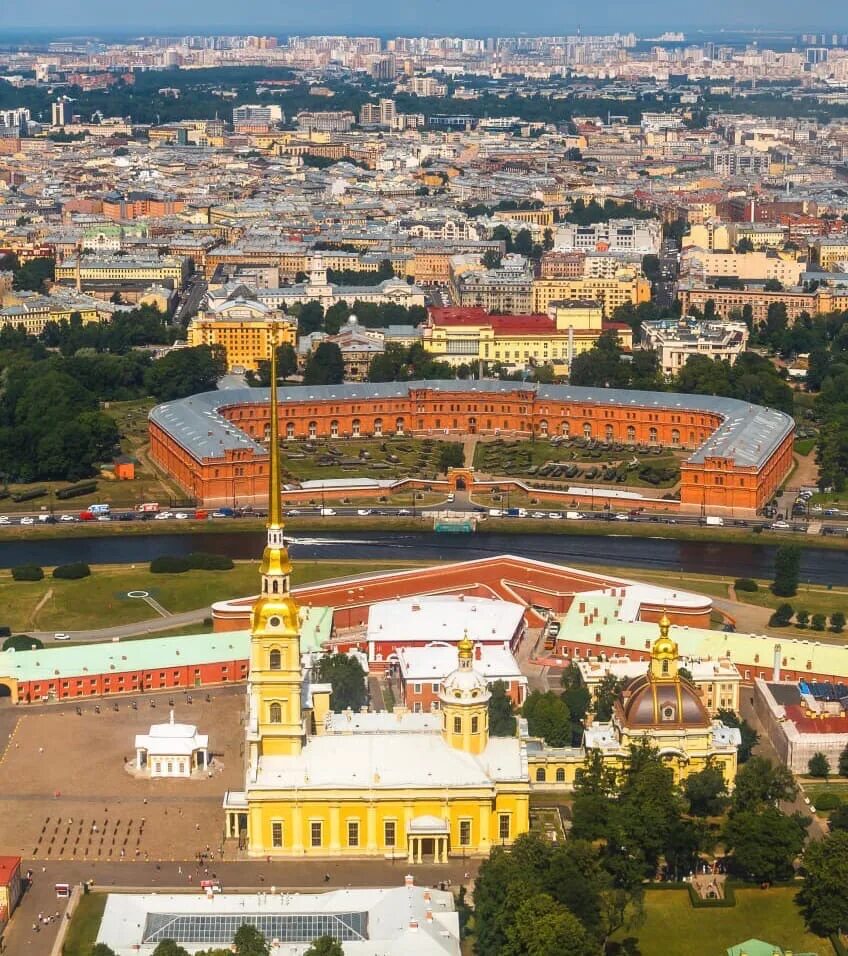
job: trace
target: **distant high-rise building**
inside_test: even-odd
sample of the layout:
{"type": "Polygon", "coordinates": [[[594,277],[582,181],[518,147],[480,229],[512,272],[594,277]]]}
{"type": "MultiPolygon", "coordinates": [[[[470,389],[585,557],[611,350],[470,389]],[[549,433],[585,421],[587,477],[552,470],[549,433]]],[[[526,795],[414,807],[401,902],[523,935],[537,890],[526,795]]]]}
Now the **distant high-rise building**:
{"type": "Polygon", "coordinates": [[[65,98],[61,98],[52,103],[51,113],[52,119],[52,125],[55,127],[64,127],[66,124],[66,109],[67,101],[65,98]]]}
{"type": "Polygon", "coordinates": [[[233,125],[235,129],[246,126],[255,127],[270,127],[283,122],[284,118],[281,106],[276,104],[268,104],[254,105],[244,104],[233,109],[233,125]]]}

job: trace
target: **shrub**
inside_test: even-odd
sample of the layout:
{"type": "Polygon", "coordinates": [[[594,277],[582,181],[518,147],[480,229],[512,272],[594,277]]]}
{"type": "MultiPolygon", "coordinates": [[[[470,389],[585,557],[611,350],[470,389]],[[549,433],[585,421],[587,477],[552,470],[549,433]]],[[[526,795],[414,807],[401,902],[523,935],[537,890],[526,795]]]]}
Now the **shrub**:
{"type": "Polygon", "coordinates": [[[11,630],[8,626],[0,626],[0,637],[4,638],[11,635],[11,630]]]}
{"type": "Polygon", "coordinates": [[[44,577],[44,572],[42,568],[33,564],[26,564],[11,568],[13,580],[18,581],[41,581],[44,577]]]}
{"type": "Polygon", "coordinates": [[[788,626],[794,614],[794,609],[792,605],[788,603],[782,603],[773,613],[769,620],[769,625],[773,627],[781,627],[788,626]]]}
{"type": "Polygon", "coordinates": [[[808,762],[808,772],[810,776],[826,778],[830,775],[830,764],[826,755],[822,752],[816,752],[808,762]]]}
{"type": "Polygon", "coordinates": [[[759,588],[757,583],[754,579],[748,578],[737,578],[734,583],[734,587],[736,591],[751,592],[757,592],[759,588]]]}
{"type": "Polygon", "coordinates": [[[234,566],[233,560],[227,556],[200,552],[192,552],[187,558],[191,569],[204,570],[231,570],[234,566]]]}
{"type": "Polygon", "coordinates": [[[2,651],[13,650],[17,652],[43,648],[43,644],[40,639],[24,634],[17,634],[7,638],[2,645],[2,651]]]}
{"type": "Polygon", "coordinates": [[[22,502],[31,500],[47,495],[47,488],[40,487],[27,491],[21,491],[13,493],[11,496],[14,502],[22,502]]]}
{"type": "Polygon", "coordinates": [[[814,613],[811,619],[811,626],[814,631],[824,631],[826,627],[827,621],[826,615],[822,613],[814,613]]]}
{"type": "Polygon", "coordinates": [[[182,573],[187,572],[190,568],[190,564],[187,557],[179,556],[164,555],[156,558],[151,561],[149,569],[151,573],[182,573]]]}
{"type": "Polygon", "coordinates": [[[837,793],[825,791],[819,794],[812,802],[817,810],[826,811],[833,811],[843,803],[837,793]]]}
{"type": "Polygon", "coordinates": [[[58,566],[53,570],[52,575],[55,579],[75,580],[90,576],[91,572],[89,565],[83,562],[73,562],[68,564],[58,566]]]}

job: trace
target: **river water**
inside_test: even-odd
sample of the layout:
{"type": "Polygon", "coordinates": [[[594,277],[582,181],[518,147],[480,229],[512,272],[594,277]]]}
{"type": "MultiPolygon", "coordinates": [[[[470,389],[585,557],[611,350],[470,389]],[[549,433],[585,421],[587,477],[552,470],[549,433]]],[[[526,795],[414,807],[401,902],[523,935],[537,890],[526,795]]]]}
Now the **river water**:
{"type": "MultiPolygon", "coordinates": [[[[360,533],[312,531],[292,534],[289,539],[293,559],[373,560],[377,568],[385,561],[422,560],[465,560],[507,553],[562,564],[584,564],[720,574],[738,577],[770,578],[773,573],[775,547],[765,544],[693,542],[659,538],[639,538],[622,535],[595,536],[524,534],[438,534],[431,532],[399,533],[377,531],[360,533]]],[[[93,564],[118,563],[145,563],[160,555],[181,555],[200,550],[240,559],[259,558],[264,544],[263,531],[242,533],[162,534],[56,539],[0,540],[0,568],[31,562],[46,567],[77,560],[93,564]]],[[[848,586],[848,553],[806,546],[802,553],[801,577],[803,582],[848,586]]]]}

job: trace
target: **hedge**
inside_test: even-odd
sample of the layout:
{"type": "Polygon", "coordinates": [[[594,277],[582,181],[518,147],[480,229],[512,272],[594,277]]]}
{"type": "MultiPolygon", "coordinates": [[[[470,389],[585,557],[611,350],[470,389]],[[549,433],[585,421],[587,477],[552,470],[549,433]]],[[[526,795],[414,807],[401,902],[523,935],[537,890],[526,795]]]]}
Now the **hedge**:
{"type": "Polygon", "coordinates": [[[229,570],[235,566],[232,559],[226,556],[197,552],[184,556],[177,556],[163,555],[152,560],[149,569],[151,573],[183,573],[190,570],[212,570],[216,571],[229,570]]]}
{"type": "Polygon", "coordinates": [[[91,572],[89,565],[83,562],[73,562],[68,564],[58,566],[52,571],[52,576],[57,579],[75,580],[90,576],[91,572]]]}
{"type": "Polygon", "coordinates": [[[12,580],[19,581],[41,581],[44,577],[44,572],[41,567],[33,564],[26,564],[11,568],[12,580]]]}
{"type": "Polygon", "coordinates": [[[757,582],[753,579],[749,578],[740,578],[735,580],[734,585],[735,591],[752,592],[757,592],[759,589],[757,582]]]}
{"type": "Polygon", "coordinates": [[[22,651],[27,651],[33,649],[33,645],[37,649],[43,648],[43,642],[39,639],[26,634],[17,634],[6,639],[2,646],[2,651],[13,650],[17,652],[22,651]]]}
{"type": "Polygon", "coordinates": [[[47,488],[40,487],[26,491],[14,492],[11,497],[14,502],[23,502],[47,495],[47,488]]]}
{"type": "Polygon", "coordinates": [[[818,795],[815,799],[811,801],[817,810],[826,811],[830,811],[835,809],[841,805],[842,801],[839,795],[833,792],[824,791],[818,795]]]}
{"type": "Polygon", "coordinates": [[[56,498],[63,500],[91,493],[97,490],[97,481],[90,480],[72,485],[57,491],[56,498]]]}

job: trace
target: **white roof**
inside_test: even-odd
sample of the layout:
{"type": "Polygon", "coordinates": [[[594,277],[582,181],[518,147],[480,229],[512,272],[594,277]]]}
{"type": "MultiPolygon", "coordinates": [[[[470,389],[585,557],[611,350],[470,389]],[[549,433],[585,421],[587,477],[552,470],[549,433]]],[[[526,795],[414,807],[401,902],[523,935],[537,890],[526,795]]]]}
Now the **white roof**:
{"type": "Polygon", "coordinates": [[[232,937],[227,938],[227,928],[242,921],[254,922],[271,943],[271,956],[303,956],[312,941],[274,943],[273,920],[293,917],[362,915],[354,924],[364,928],[363,938],[343,940],[345,956],[460,956],[459,925],[452,892],[414,886],[401,886],[388,888],[348,888],[319,893],[214,894],[109,894],[96,941],[109,945],[120,956],[151,956],[159,940],[146,941],[157,926],[191,954],[208,948],[229,947],[232,937]],[[185,927],[202,925],[206,938],[202,943],[182,939],[185,927]]]}
{"type": "Polygon", "coordinates": [[[494,781],[527,780],[526,754],[522,742],[515,738],[490,738],[488,745],[479,756],[449,746],[437,732],[419,733],[412,741],[408,733],[353,733],[342,741],[338,735],[312,736],[298,756],[267,756],[260,758],[255,780],[248,771],[248,791],[269,789],[316,790],[330,788],[342,790],[428,788],[474,788],[490,786],[494,781]]]}
{"type": "Polygon", "coordinates": [[[135,739],[135,748],[146,750],[150,756],[190,756],[195,750],[208,748],[208,735],[199,735],[195,725],[175,723],[172,709],[169,722],[152,725],[148,734],[136,734],[135,739]]]}
{"type": "Polygon", "coordinates": [[[466,631],[471,641],[503,644],[510,641],[520,626],[525,607],[515,603],[486,598],[450,595],[424,595],[376,603],[370,607],[367,630],[367,640],[374,641],[392,639],[398,642],[410,643],[439,641],[458,642],[466,631]]]}
{"type": "MultiPolygon", "coordinates": [[[[441,681],[458,667],[458,653],[455,644],[438,643],[420,647],[400,647],[396,653],[401,674],[406,681],[441,681]]],[[[522,674],[515,658],[507,645],[479,644],[475,648],[474,670],[490,682],[500,680],[526,683],[527,679],[522,674]]]]}
{"type": "Polygon", "coordinates": [[[393,711],[373,712],[360,712],[346,711],[339,713],[329,713],[325,721],[325,733],[343,734],[348,733],[435,733],[441,730],[441,718],[438,714],[415,713],[399,707],[393,711]]]}

